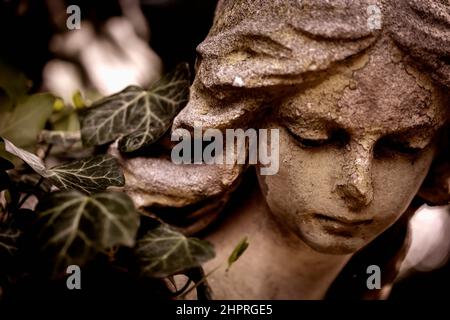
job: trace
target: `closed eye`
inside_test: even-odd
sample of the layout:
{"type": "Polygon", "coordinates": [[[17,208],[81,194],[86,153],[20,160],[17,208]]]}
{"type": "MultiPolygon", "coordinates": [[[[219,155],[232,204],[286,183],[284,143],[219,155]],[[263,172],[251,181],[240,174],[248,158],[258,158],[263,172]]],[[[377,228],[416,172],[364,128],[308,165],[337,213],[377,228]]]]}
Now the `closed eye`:
{"type": "Polygon", "coordinates": [[[315,148],[324,146],[329,145],[337,145],[341,146],[346,144],[348,141],[348,135],[343,130],[337,129],[332,131],[328,138],[322,139],[312,139],[303,137],[289,128],[287,126],[287,130],[291,137],[301,146],[305,148],[315,148]]]}
{"type": "Polygon", "coordinates": [[[419,147],[412,147],[409,142],[396,137],[391,137],[387,136],[379,140],[375,146],[374,153],[376,157],[388,156],[394,154],[407,155],[412,156],[420,154],[424,149],[419,147]]]}

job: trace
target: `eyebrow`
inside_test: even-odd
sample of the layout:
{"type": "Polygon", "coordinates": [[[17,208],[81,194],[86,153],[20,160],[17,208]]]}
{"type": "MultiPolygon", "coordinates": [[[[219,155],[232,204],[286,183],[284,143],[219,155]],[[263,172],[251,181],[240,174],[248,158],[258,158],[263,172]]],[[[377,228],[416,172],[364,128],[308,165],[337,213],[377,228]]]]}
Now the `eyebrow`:
{"type": "MultiPolygon", "coordinates": [[[[281,114],[281,119],[287,121],[289,124],[301,126],[301,125],[298,121],[299,118],[306,121],[313,119],[317,122],[318,121],[324,123],[326,127],[334,128],[338,128],[346,130],[350,129],[347,128],[340,123],[334,118],[329,116],[327,112],[318,112],[314,110],[303,110],[299,116],[294,114],[284,115],[281,114]]],[[[399,134],[407,134],[415,130],[417,134],[422,133],[434,135],[435,132],[439,130],[441,126],[439,126],[427,117],[428,120],[414,123],[412,125],[403,127],[391,132],[388,132],[384,135],[399,134]]]]}

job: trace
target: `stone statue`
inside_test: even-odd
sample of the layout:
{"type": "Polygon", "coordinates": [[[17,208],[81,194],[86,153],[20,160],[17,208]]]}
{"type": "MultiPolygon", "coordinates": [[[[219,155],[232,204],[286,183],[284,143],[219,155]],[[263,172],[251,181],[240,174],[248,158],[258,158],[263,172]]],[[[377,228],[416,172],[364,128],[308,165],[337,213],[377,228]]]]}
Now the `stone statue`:
{"type": "MultiPolygon", "coordinates": [[[[318,299],[334,297],[386,298],[407,246],[407,221],[422,203],[441,204],[449,202],[447,126],[449,114],[450,58],[450,3],[445,0],[375,1],[317,0],[222,0],[218,3],[214,23],[206,39],[199,45],[195,79],[191,88],[190,101],[175,119],[173,128],[244,128],[278,128],[280,132],[279,151],[280,166],[278,174],[262,176],[249,165],[174,165],[166,155],[121,159],[126,175],[126,189],[140,209],[177,225],[188,234],[199,234],[216,245],[217,257],[206,265],[206,272],[225,260],[241,237],[248,236],[250,247],[229,273],[221,268],[207,279],[217,299],[318,299]],[[366,287],[368,265],[379,265],[382,275],[382,289],[373,291],[366,287]]],[[[170,144],[162,142],[163,149],[170,150],[170,144]]]]}

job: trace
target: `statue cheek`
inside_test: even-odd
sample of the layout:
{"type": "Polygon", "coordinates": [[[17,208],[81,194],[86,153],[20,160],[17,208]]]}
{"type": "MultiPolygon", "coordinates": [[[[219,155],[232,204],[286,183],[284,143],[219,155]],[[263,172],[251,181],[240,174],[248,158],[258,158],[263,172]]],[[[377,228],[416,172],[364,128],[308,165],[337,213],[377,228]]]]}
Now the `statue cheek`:
{"type": "Polygon", "coordinates": [[[272,176],[259,176],[259,184],[263,194],[269,206],[274,213],[278,213],[284,215],[296,216],[319,210],[333,210],[340,204],[340,199],[335,197],[332,193],[332,189],[337,175],[336,163],[342,156],[338,150],[324,149],[317,152],[312,152],[305,150],[293,143],[282,143],[280,149],[280,169],[278,173],[272,176]]]}
{"type": "Polygon", "coordinates": [[[373,170],[374,200],[374,206],[378,208],[377,212],[388,214],[388,212],[396,212],[403,213],[416,195],[426,176],[430,167],[434,153],[434,148],[429,148],[419,156],[414,159],[398,156],[392,159],[380,160],[374,161],[373,170]]]}

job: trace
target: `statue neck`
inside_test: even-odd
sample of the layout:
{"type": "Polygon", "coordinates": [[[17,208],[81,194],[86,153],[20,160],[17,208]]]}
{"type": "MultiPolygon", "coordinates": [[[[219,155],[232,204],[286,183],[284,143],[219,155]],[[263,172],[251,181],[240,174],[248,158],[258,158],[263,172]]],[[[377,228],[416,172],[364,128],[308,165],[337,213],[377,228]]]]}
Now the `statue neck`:
{"type": "Polygon", "coordinates": [[[296,236],[280,228],[271,215],[271,214],[258,187],[253,189],[257,189],[250,197],[240,203],[238,208],[229,212],[224,212],[225,218],[212,233],[206,238],[215,245],[217,257],[205,265],[206,273],[220,265],[222,266],[207,278],[214,293],[214,299],[322,299],[330,286],[352,255],[333,255],[320,253],[312,249],[296,236]],[[227,273],[225,270],[228,257],[238,242],[246,236],[248,237],[249,245],[248,249],[227,273]]]}

